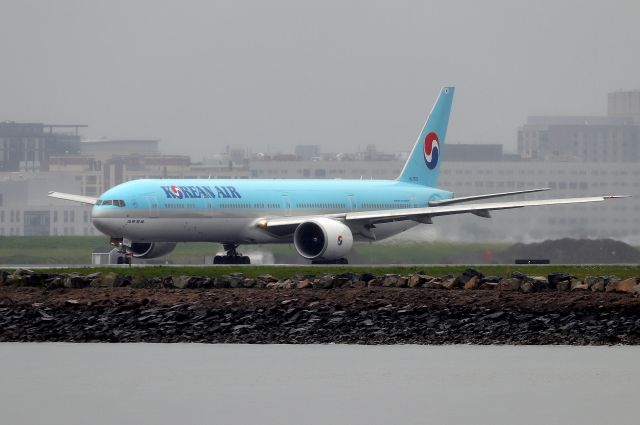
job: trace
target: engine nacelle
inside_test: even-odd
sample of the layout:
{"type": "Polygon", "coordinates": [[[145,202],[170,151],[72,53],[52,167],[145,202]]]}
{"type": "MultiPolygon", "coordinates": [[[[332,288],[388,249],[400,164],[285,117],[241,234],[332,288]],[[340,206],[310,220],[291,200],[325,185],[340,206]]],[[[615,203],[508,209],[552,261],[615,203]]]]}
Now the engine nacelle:
{"type": "Polygon", "coordinates": [[[294,245],[298,253],[303,257],[311,260],[318,259],[335,260],[344,257],[351,249],[353,245],[353,236],[349,227],[342,223],[333,219],[320,217],[311,219],[298,225],[294,233],[294,245]]]}
{"type": "Polygon", "coordinates": [[[127,249],[132,253],[132,257],[146,259],[151,258],[155,258],[163,256],[168,254],[174,250],[176,243],[162,242],[147,243],[143,242],[135,242],[127,249]]]}

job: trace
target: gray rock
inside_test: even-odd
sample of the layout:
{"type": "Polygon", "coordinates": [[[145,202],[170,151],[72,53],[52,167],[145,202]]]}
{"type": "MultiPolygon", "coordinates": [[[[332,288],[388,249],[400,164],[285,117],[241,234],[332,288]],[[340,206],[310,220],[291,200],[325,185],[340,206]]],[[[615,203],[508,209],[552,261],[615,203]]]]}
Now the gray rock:
{"type": "Polygon", "coordinates": [[[7,276],[5,283],[6,285],[11,286],[31,286],[32,279],[30,275],[15,274],[15,273],[7,276]]]}
{"type": "Polygon", "coordinates": [[[389,274],[385,275],[382,281],[382,286],[385,287],[393,287],[397,285],[398,277],[400,276],[393,274],[389,274]]]}
{"type": "Polygon", "coordinates": [[[354,282],[353,285],[354,288],[361,289],[367,287],[367,282],[359,280],[359,281],[354,282]]]}
{"type": "Polygon", "coordinates": [[[360,277],[358,274],[351,272],[345,272],[337,275],[336,276],[337,279],[342,279],[346,280],[350,282],[354,282],[360,279],[360,277]]]}
{"type": "Polygon", "coordinates": [[[589,289],[589,285],[585,283],[585,281],[580,280],[576,279],[572,279],[571,281],[570,288],[571,291],[578,291],[587,290],[589,289]]]}
{"type": "Polygon", "coordinates": [[[408,285],[408,278],[404,276],[399,276],[396,281],[396,282],[395,286],[401,288],[406,288],[408,285]]]}
{"type": "Polygon", "coordinates": [[[256,279],[249,278],[245,278],[242,283],[242,286],[245,288],[252,288],[256,286],[256,279]]]}
{"type": "Polygon", "coordinates": [[[472,277],[476,277],[476,281],[478,281],[484,277],[484,275],[480,272],[474,269],[470,268],[468,268],[463,271],[462,275],[456,278],[457,282],[457,286],[463,287],[472,277]]]}
{"type": "Polygon", "coordinates": [[[315,279],[313,287],[315,288],[324,289],[330,289],[334,287],[334,276],[332,275],[325,275],[316,280],[315,282],[315,279]]]}
{"type": "Polygon", "coordinates": [[[423,286],[424,288],[429,289],[444,289],[442,283],[440,279],[435,278],[426,282],[423,286]]]}
{"type": "Polygon", "coordinates": [[[366,282],[368,282],[371,280],[376,278],[376,276],[371,273],[365,272],[360,276],[359,280],[366,282]]]}
{"type": "Polygon", "coordinates": [[[255,278],[259,281],[262,281],[267,283],[272,282],[277,282],[278,280],[278,279],[269,274],[263,274],[265,275],[260,275],[255,278]]]}
{"type": "Polygon", "coordinates": [[[590,287],[591,291],[596,292],[604,292],[606,284],[605,279],[603,278],[596,278],[598,279],[594,280],[590,287]]]}
{"type": "Polygon", "coordinates": [[[588,276],[584,279],[584,284],[586,284],[590,290],[594,283],[595,283],[599,280],[603,280],[603,278],[602,277],[588,276]]]}
{"type": "Polygon", "coordinates": [[[530,280],[524,280],[526,281],[522,281],[520,285],[520,290],[524,293],[530,293],[535,291],[535,287],[533,282],[530,280]]]}
{"type": "Polygon", "coordinates": [[[498,282],[488,281],[484,281],[486,282],[483,282],[479,285],[479,289],[484,290],[492,290],[497,288],[499,283],[499,280],[498,282]]]}
{"type": "Polygon", "coordinates": [[[214,278],[213,283],[213,287],[218,289],[223,288],[227,288],[230,286],[229,284],[231,277],[227,275],[219,275],[214,278]]]}
{"type": "Polygon", "coordinates": [[[298,281],[296,286],[297,286],[298,289],[303,289],[312,288],[312,282],[308,279],[304,279],[299,281],[298,281]]]}
{"type": "Polygon", "coordinates": [[[608,284],[606,288],[606,292],[634,293],[635,293],[638,286],[638,281],[634,278],[630,278],[624,280],[616,281],[612,281],[608,284]]]}
{"type": "Polygon", "coordinates": [[[558,284],[559,283],[565,281],[569,282],[572,278],[573,277],[568,274],[563,272],[555,272],[548,275],[548,281],[552,288],[555,288],[558,284]]]}
{"type": "Polygon", "coordinates": [[[178,276],[173,279],[173,286],[176,288],[180,289],[184,289],[188,287],[189,285],[189,281],[191,278],[191,276],[178,276]]]}
{"type": "Polygon", "coordinates": [[[76,274],[70,274],[65,276],[63,283],[65,288],[73,288],[71,289],[85,288],[89,286],[90,282],[86,277],[76,274]]]}
{"type": "MultiPolygon", "coordinates": [[[[244,281],[244,276],[234,276],[232,274],[229,279],[229,287],[232,288],[239,288],[243,287],[244,281]]],[[[238,274],[242,275],[242,273],[234,273],[234,274],[238,274]]]]}
{"type": "Polygon", "coordinates": [[[445,280],[441,283],[442,288],[450,290],[453,289],[460,287],[459,284],[458,280],[454,278],[450,278],[445,280]]]}
{"type": "MultiPolygon", "coordinates": [[[[95,287],[117,287],[121,286],[121,278],[118,274],[111,272],[104,274],[90,280],[90,286],[95,287]]],[[[86,277],[89,278],[89,276],[86,277]]]]}
{"type": "Polygon", "coordinates": [[[463,289],[468,290],[473,290],[478,289],[480,284],[480,280],[478,276],[473,276],[463,285],[463,289]]]}
{"type": "Polygon", "coordinates": [[[511,277],[514,278],[521,280],[524,280],[527,276],[524,274],[518,271],[514,271],[511,273],[511,277]]]}
{"type": "Polygon", "coordinates": [[[606,284],[605,285],[605,292],[615,292],[617,288],[618,284],[618,283],[623,280],[619,277],[617,276],[609,276],[605,277],[606,284]]]}
{"type": "Polygon", "coordinates": [[[367,284],[368,287],[377,287],[382,286],[382,282],[379,279],[375,278],[368,281],[367,284]]]}
{"type": "Polygon", "coordinates": [[[43,282],[43,286],[47,289],[56,289],[63,288],[64,286],[64,278],[60,276],[55,276],[47,279],[43,282]]]}
{"type": "Polygon", "coordinates": [[[497,286],[496,289],[506,291],[517,291],[520,289],[521,281],[520,279],[511,277],[513,278],[505,278],[500,281],[497,286]]]}
{"type": "Polygon", "coordinates": [[[487,276],[480,279],[480,283],[498,283],[501,279],[501,277],[497,276],[487,276]]]}
{"type": "MultiPolygon", "coordinates": [[[[160,288],[160,284],[152,279],[148,279],[141,275],[137,275],[132,278],[131,283],[131,288],[151,288],[155,289],[160,288]]],[[[93,280],[90,285],[93,286],[93,280]]]]}

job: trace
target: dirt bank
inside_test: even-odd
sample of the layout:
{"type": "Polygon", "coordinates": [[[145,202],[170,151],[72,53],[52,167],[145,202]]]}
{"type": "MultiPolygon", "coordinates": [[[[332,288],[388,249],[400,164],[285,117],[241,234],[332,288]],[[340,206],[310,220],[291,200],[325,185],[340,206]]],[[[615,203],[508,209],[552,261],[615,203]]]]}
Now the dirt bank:
{"type": "Polygon", "coordinates": [[[0,291],[0,341],[200,342],[215,343],[331,343],[395,344],[400,343],[435,344],[463,343],[486,344],[634,344],[640,343],[640,298],[628,294],[582,291],[565,292],[555,291],[527,293],[492,290],[458,290],[382,287],[324,289],[157,289],[115,288],[51,289],[27,287],[1,286],[0,291]]]}

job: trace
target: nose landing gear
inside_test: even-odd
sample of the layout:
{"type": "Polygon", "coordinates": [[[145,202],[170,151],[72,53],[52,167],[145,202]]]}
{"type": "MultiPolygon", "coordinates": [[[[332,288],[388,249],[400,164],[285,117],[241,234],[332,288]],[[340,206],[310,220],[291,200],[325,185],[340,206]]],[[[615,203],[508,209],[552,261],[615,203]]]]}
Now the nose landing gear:
{"type": "Polygon", "coordinates": [[[116,264],[126,264],[131,265],[132,261],[132,254],[128,251],[123,239],[111,238],[110,241],[110,245],[117,248],[119,254],[116,259],[116,264]]]}
{"type": "Polygon", "coordinates": [[[250,264],[250,259],[248,256],[244,256],[240,253],[238,253],[236,249],[239,245],[235,243],[225,243],[222,248],[226,251],[226,255],[222,256],[218,256],[218,255],[214,257],[214,264],[250,264]]]}

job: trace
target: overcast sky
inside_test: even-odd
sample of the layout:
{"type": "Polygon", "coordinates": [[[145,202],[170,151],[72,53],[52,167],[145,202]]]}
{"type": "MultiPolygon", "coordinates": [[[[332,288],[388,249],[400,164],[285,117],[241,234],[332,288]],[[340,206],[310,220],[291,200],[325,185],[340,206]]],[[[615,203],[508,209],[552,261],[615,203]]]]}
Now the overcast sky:
{"type": "Polygon", "coordinates": [[[320,144],[325,151],[354,151],[370,142],[387,151],[409,150],[441,86],[457,86],[448,142],[515,144],[517,127],[530,115],[605,115],[608,91],[640,88],[640,1],[618,1],[360,1],[176,1],[0,0],[0,120],[89,124],[83,135],[88,138],[158,138],[165,153],[187,153],[195,160],[224,149],[226,145],[248,148],[254,152],[291,151],[296,144],[320,144]]]}

